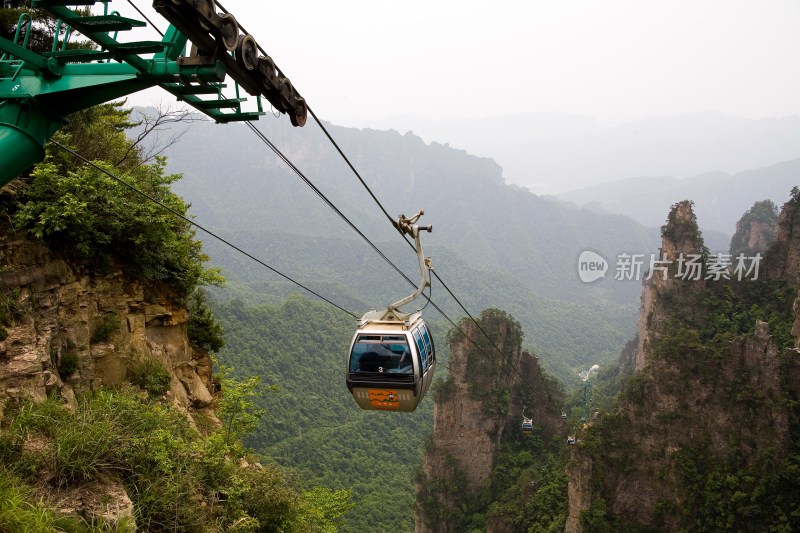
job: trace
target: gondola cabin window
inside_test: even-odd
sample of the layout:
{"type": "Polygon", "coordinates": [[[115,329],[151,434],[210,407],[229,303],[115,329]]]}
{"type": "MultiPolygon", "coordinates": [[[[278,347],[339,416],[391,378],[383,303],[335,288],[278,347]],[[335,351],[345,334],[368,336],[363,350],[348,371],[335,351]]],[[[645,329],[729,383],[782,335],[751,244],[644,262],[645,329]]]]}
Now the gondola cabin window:
{"type": "Polygon", "coordinates": [[[412,332],[412,334],[416,342],[420,356],[421,362],[421,367],[423,374],[427,369],[428,364],[427,360],[427,356],[424,343],[421,336],[419,329],[415,328],[412,332]]]}
{"type": "Polygon", "coordinates": [[[431,338],[427,329],[426,325],[423,323],[420,327],[420,331],[425,345],[425,349],[428,356],[428,361],[433,362],[435,358],[435,351],[432,344],[431,338]]]}
{"type": "Polygon", "coordinates": [[[370,372],[398,374],[413,374],[414,369],[410,350],[405,335],[379,335],[361,334],[357,339],[353,347],[349,370],[353,373],[370,372]]]}

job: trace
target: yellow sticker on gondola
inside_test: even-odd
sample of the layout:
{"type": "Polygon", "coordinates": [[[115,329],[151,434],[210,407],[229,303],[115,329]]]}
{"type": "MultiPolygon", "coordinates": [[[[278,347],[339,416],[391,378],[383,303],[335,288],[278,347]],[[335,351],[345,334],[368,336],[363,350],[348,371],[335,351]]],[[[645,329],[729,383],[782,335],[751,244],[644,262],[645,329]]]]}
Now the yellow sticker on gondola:
{"type": "Polygon", "coordinates": [[[400,408],[399,395],[396,390],[370,389],[368,390],[370,403],[373,408],[385,410],[396,410],[400,408]]]}

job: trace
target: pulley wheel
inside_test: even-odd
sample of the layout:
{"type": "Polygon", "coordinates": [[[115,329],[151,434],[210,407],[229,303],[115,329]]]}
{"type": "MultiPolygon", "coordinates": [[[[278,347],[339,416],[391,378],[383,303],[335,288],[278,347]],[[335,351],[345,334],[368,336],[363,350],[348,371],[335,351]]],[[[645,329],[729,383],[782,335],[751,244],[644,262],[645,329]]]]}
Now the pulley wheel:
{"type": "Polygon", "coordinates": [[[197,0],[196,4],[196,8],[199,14],[198,20],[202,28],[207,31],[211,30],[212,26],[210,22],[212,19],[212,15],[216,12],[214,0],[197,0]]]}
{"type": "Polygon", "coordinates": [[[285,77],[280,79],[279,86],[279,91],[282,97],[289,106],[291,107],[294,97],[294,90],[292,85],[289,79],[285,77]]]}
{"type": "MultiPolygon", "coordinates": [[[[227,51],[233,51],[237,46],[239,38],[239,29],[235,17],[230,13],[224,13],[219,16],[219,26],[218,29],[223,45],[227,51]]],[[[256,56],[257,54],[257,46],[256,48],[256,56]]]]}
{"type": "Polygon", "coordinates": [[[302,97],[297,97],[294,103],[294,109],[289,113],[291,122],[293,126],[297,127],[301,127],[305,125],[307,118],[307,105],[302,97]]]}
{"type": "Polygon", "coordinates": [[[256,41],[251,35],[247,34],[239,37],[235,52],[235,59],[240,68],[250,71],[254,71],[258,65],[259,67],[258,47],[256,41]]]}
{"type": "Polygon", "coordinates": [[[268,56],[262,56],[258,58],[258,70],[264,75],[267,85],[267,89],[275,89],[277,74],[275,65],[272,59],[268,56]]]}

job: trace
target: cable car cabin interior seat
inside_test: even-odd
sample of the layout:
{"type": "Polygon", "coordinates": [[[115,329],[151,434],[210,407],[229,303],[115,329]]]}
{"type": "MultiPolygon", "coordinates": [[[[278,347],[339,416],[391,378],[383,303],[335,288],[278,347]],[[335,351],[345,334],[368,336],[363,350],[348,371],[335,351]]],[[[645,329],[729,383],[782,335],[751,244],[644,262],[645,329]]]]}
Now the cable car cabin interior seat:
{"type": "Polygon", "coordinates": [[[367,314],[353,337],[347,361],[347,387],[360,407],[369,410],[413,411],[427,392],[433,377],[435,365],[435,352],[431,336],[419,312],[411,314],[406,320],[370,320],[367,314]]]}

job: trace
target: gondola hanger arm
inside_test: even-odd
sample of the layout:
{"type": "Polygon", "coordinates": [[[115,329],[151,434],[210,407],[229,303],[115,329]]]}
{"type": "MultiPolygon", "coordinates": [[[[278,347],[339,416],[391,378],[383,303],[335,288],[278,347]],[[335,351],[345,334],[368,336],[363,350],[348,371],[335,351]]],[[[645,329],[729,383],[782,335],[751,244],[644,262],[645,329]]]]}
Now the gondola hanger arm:
{"type": "Polygon", "coordinates": [[[432,232],[432,225],[422,226],[415,224],[424,213],[424,210],[421,210],[410,218],[406,218],[403,214],[399,215],[398,220],[394,222],[395,226],[401,233],[409,235],[414,238],[415,247],[417,254],[421,275],[421,279],[416,291],[410,295],[388,306],[388,311],[395,311],[400,307],[409,303],[421,295],[425,288],[430,287],[430,281],[431,259],[424,257],[423,249],[420,238],[420,231],[432,232]]]}

